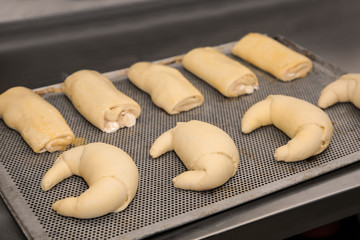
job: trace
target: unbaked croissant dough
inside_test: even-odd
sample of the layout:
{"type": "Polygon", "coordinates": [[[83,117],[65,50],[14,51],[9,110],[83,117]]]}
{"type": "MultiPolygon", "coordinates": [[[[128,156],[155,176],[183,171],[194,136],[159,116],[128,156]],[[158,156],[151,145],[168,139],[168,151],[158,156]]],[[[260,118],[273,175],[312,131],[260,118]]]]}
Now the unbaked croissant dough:
{"type": "Polygon", "coordinates": [[[333,105],[338,102],[351,102],[358,108],[360,108],[360,74],[345,74],[335,81],[326,86],[321,93],[320,97],[318,101],[318,106],[322,108],[326,108],[333,105]]]}
{"type": "Polygon", "coordinates": [[[247,110],[242,119],[242,133],[249,133],[260,127],[272,124],[284,132],[291,139],[287,144],[276,149],[274,156],[276,160],[288,162],[303,160],[312,156],[320,153],[328,147],[333,135],[333,125],[327,114],[319,108],[312,104],[306,101],[292,97],[280,95],[269,95],[267,98],[255,104],[247,110]]]}
{"type": "Polygon", "coordinates": [[[232,50],[233,54],[243,59],[268,72],[277,78],[283,81],[289,81],[306,76],[312,70],[312,61],[308,58],[265,35],[257,33],[249,33],[238,41],[232,50]]]}
{"type": "Polygon", "coordinates": [[[74,73],[65,80],[65,93],[72,102],[75,107],[88,121],[101,130],[108,133],[114,132],[123,127],[130,127],[135,125],[136,119],[141,114],[141,108],[135,101],[118,90],[111,81],[96,71],[86,70],[82,70],[74,73]]]}
{"type": "Polygon", "coordinates": [[[101,216],[111,212],[118,212],[123,210],[130,204],[136,193],[138,185],[138,170],[135,164],[129,155],[122,150],[114,146],[107,144],[98,142],[76,147],[61,154],[56,160],[53,165],[47,172],[42,179],[41,186],[44,191],[48,190],[58,183],[74,174],[83,177],[89,187],[84,193],[77,197],[69,197],[55,202],[52,207],[58,214],[79,218],[93,218],[101,216]]]}
{"type": "Polygon", "coordinates": [[[75,137],[72,131],[59,111],[53,106],[41,97],[28,88],[22,87],[13,87],[0,95],[0,117],[3,119],[7,126],[18,131],[26,142],[32,149],[34,152],[39,153],[47,151],[52,152],[60,150],[65,150],[67,146],[73,142],[75,137]]]}
{"type": "Polygon", "coordinates": [[[173,179],[174,186],[178,188],[200,191],[209,190],[220,186],[227,182],[236,172],[239,164],[239,156],[237,148],[235,144],[229,135],[219,128],[211,124],[195,120],[187,122],[180,122],[173,128],[164,133],[155,140],[150,150],[150,154],[154,159],[169,151],[174,150],[177,155],[181,159],[188,171],[182,173],[173,179]]]}
{"type": "Polygon", "coordinates": [[[130,67],[127,74],[131,82],[143,91],[147,92],[151,97],[152,101],[159,107],[163,109],[170,114],[176,114],[180,112],[189,110],[201,105],[204,100],[204,98],[200,91],[195,88],[177,69],[165,65],[146,62],[139,62],[130,67]]]}
{"type": "Polygon", "coordinates": [[[225,96],[230,97],[235,97],[240,95],[253,93],[255,89],[258,89],[258,80],[255,74],[248,68],[243,65],[211,47],[205,47],[201,48],[197,48],[192,50],[185,55],[182,61],[184,67],[197,76],[205,81],[225,96]]]}

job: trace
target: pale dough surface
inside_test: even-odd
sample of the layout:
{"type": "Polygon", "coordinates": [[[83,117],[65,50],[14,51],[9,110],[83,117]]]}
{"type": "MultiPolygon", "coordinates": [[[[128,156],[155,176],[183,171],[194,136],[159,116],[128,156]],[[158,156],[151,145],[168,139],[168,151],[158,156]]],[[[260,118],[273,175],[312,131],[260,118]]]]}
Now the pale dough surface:
{"type": "Polygon", "coordinates": [[[139,62],[131,66],[128,71],[127,75],[130,81],[139,88],[150,95],[154,104],[163,109],[170,114],[176,114],[183,111],[187,111],[201,105],[204,100],[204,98],[200,91],[193,86],[177,69],[165,65],[147,62],[139,62]]]}
{"type": "Polygon", "coordinates": [[[30,89],[23,87],[14,87],[0,95],[0,116],[9,127],[18,131],[34,152],[39,153],[47,151],[52,152],[60,150],[65,150],[67,146],[71,144],[75,138],[72,131],[59,111],[53,106],[40,96],[35,93],[30,89]]]}
{"type": "Polygon", "coordinates": [[[253,93],[258,87],[258,80],[255,74],[248,68],[243,65],[211,47],[195,48],[189,52],[184,56],[182,61],[183,65],[186,69],[206,82],[216,89],[226,97],[235,97],[241,95],[253,93]]]}
{"type": "Polygon", "coordinates": [[[253,64],[263,70],[271,74],[282,81],[290,81],[299,78],[305,77],[311,70],[313,65],[311,60],[305,56],[289,48],[277,41],[265,35],[257,33],[249,33],[238,41],[232,50],[233,54],[253,64]]]}
{"type": "Polygon", "coordinates": [[[113,212],[118,212],[125,209],[130,203],[134,197],[137,191],[139,174],[137,167],[131,157],[122,150],[114,146],[108,144],[97,142],[74,148],[63,153],[57,159],[54,164],[46,173],[41,182],[42,190],[47,191],[64,179],[73,175],[82,176],[90,188],[77,197],[69,197],[58,201],[53,204],[53,209],[62,215],[80,218],[95,218],[113,212]]]}
{"type": "Polygon", "coordinates": [[[105,132],[113,132],[123,127],[130,127],[134,125],[141,112],[141,109],[138,103],[123,93],[119,91],[111,81],[96,71],[88,70],[81,70],[74,73],[67,78],[64,83],[65,87],[65,93],[75,107],[88,121],[101,130],[105,132]]]}
{"type": "Polygon", "coordinates": [[[333,135],[333,126],[331,121],[326,113],[316,106],[304,100],[282,95],[269,95],[267,98],[255,104],[246,111],[242,119],[241,125],[243,133],[249,133],[260,127],[272,124],[282,131],[292,139],[285,145],[277,149],[274,156],[276,160],[289,162],[302,160],[318,154],[325,150],[329,145],[333,135]]]}
{"type": "Polygon", "coordinates": [[[155,140],[150,150],[150,154],[154,159],[169,151],[174,150],[185,166],[188,170],[173,179],[174,187],[199,191],[209,190],[220,186],[227,182],[237,171],[239,163],[239,154],[236,145],[229,135],[221,129],[211,124],[201,121],[194,120],[187,122],[180,122],[173,128],[164,133],[155,140]]]}
{"type": "Polygon", "coordinates": [[[350,73],[351,74],[346,74],[342,76],[338,79],[326,86],[321,93],[318,102],[318,106],[322,108],[326,108],[331,106],[339,102],[350,102],[354,104],[358,108],[360,108],[360,74],[350,73]]]}

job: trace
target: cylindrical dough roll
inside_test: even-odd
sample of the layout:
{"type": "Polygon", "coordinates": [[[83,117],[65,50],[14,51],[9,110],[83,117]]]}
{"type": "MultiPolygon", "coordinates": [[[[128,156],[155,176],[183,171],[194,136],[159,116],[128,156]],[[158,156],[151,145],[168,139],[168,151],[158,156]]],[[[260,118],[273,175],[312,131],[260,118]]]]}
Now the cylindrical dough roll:
{"type": "Polygon", "coordinates": [[[251,63],[276,77],[277,78],[283,81],[290,81],[298,78],[305,77],[312,68],[312,61],[303,55],[287,47],[275,40],[265,35],[257,33],[249,33],[238,41],[232,50],[233,54],[251,63]]]}
{"type": "Polygon", "coordinates": [[[136,124],[136,118],[141,114],[141,107],[132,99],[118,90],[113,84],[112,82],[98,72],[89,70],[82,70],[74,73],[65,80],[65,93],[79,112],[90,122],[101,130],[108,133],[113,132],[123,127],[130,127],[136,124]]]}
{"type": "Polygon", "coordinates": [[[258,89],[258,80],[255,74],[248,68],[243,65],[211,47],[205,47],[201,48],[197,48],[192,50],[185,55],[182,61],[184,67],[191,72],[208,83],[225,96],[230,97],[235,97],[240,95],[253,93],[254,89],[258,89]]]}
{"type": "Polygon", "coordinates": [[[28,88],[22,87],[14,87],[0,95],[0,116],[9,127],[19,132],[28,145],[32,148],[34,152],[39,153],[47,151],[52,152],[60,150],[65,150],[68,145],[72,143],[75,137],[72,131],[59,111],[53,106],[41,97],[28,88]]]}
{"type": "Polygon", "coordinates": [[[131,66],[127,74],[130,81],[139,88],[150,95],[153,102],[159,107],[163,109],[170,114],[176,114],[180,112],[189,110],[201,105],[204,100],[204,98],[200,91],[195,88],[177,69],[165,65],[146,62],[140,62],[131,66]]]}

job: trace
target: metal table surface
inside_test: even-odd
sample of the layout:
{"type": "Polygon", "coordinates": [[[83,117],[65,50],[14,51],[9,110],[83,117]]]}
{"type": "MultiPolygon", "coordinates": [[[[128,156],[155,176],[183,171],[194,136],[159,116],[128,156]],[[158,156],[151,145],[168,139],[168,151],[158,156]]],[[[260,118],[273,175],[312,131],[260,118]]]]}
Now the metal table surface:
{"type": "MultiPolygon", "coordinates": [[[[360,72],[360,30],[358,26],[360,19],[360,2],[355,0],[297,0],[287,1],[277,0],[237,1],[233,0],[217,1],[186,0],[164,1],[148,1],[126,4],[122,1],[109,1],[108,5],[97,5],[92,1],[82,1],[84,6],[72,11],[67,11],[74,3],[65,0],[63,7],[48,15],[29,14],[27,18],[9,19],[0,19],[0,93],[13,86],[22,85],[31,88],[36,88],[62,82],[66,75],[80,69],[85,68],[106,72],[128,67],[136,61],[145,60],[151,61],[181,54],[195,47],[216,45],[236,40],[250,31],[272,34],[280,34],[317,54],[327,61],[349,72],[360,72]]],[[[360,162],[351,165],[270,195],[152,237],[152,239],[185,239],[202,238],[219,239],[240,237],[244,239],[282,239],[316,227],[360,212],[360,162]]],[[[0,239],[25,239],[24,235],[2,200],[0,204],[0,239]]],[[[8,14],[16,14],[16,6],[8,14]]],[[[29,4],[27,11],[35,11],[29,4]]]]}

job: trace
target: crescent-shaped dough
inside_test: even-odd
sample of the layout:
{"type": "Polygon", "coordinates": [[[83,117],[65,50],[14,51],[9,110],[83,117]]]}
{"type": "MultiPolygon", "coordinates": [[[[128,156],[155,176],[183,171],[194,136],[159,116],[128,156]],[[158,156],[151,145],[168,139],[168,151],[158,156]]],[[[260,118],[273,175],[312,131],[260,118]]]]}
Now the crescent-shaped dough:
{"type": "Polygon", "coordinates": [[[211,47],[205,47],[201,48],[197,48],[192,50],[185,55],[182,61],[184,67],[191,72],[205,81],[225,96],[228,97],[236,97],[240,95],[253,93],[255,89],[258,89],[258,80],[255,74],[248,68],[243,65],[211,47]]]}
{"type": "Polygon", "coordinates": [[[183,111],[187,111],[201,105],[204,100],[204,98],[200,91],[195,88],[177,69],[165,65],[146,62],[139,62],[130,67],[127,74],[130,81],[139,88],[150,95],[154,104],[163,109],[170,114],[176,114],[183,111]]]}
{"type": "Polygon", "coordinates": [[[331,106],[339,102],[350,102],[354,104],[358,108],[360,108],[360,74],[345,74],[335,81],[326,86],[321,93],[320,97],[318,101],[318,106],[322,108],[326,108],[331,106]]]}
{"type": "Polygon", "coordinates": [[[174,150],[189,171],[184,172],[173,179],[174,186],[178,188],[199,191],[209,190],[220,186],[227,182],[236,172],[239,164],[239,154],[236,145],[229,135],[219,128],[211,124],[195,120],[187,122],[180,122],[173,128],[164,133],[155,140],[150,150],[150,154],[154,159],[169,151],[174,150]]]}
{"type": "Polygon", "coordinates": [[[306,101],[292,97],[280,95],[269,95],[267,98],[255,104],[247,110],[242,119],[242,133],[249,133],[260,127],[272,124],[285,133],[291,140],[285,145],[276,149],[274,156],[276,160],[288,162],[303,160],[312,156],[320,153],[328,147],[333,135],[333,126],[331,121],[327,114],[319,108],[312,104],[306,101]]]}
{"type": "Polygon", "coordinates": [[[52,152],[60,150],[65,150],[67,146],[73,142],[75,137],[72,131],[59,111],[53,106],[41,97],[28,88],[22,87],[13,87],[0,95],[0,118],[3,119],[7,126],[19,132],[27,144],[31,147],[34,152],[39,153],[47,151],[52,152]]]}
{"type": "Polygon", "coordinates": [[[232,50],[233,54],[251,63],[265,71],[268,72],[277,78],[283,81],[290,81],[299,78],[305,77],[311,70],[313,65],[311,60],[303,55],[287,47],[275,40],[262,34],[256,33],[249,33],[238,41],[232,50]]]}
{"type": "Polygon", "coordinates": [[[130,203],[136,194],[138,183],[138,170],[135,164],[129,155],[122,150],[114,146],[107,144],[98,142],[82,146],[76,147],[61,154],[44,176],[41,183],[41,187],[45,191],[49,190],[55,185],[63,180],[75,174],[84,178],[89,187],[84,193],[77,197],[69,197],[55,202],[51,207],[59,214],[79,218],[93,218],[101,216],[111,212],[118,212],[124,210],[130,203]]]}
{"type": "Polygon", "coordinates": [[[136,122],[136,118],[140,116],[141,110],[140,106],[135,101],[118,90],[111,81],[96,71],[86,70],[80,70],[69,76],[65,81],[65,93],[75,107],[88,121],[101,130],[108,133],[114,132],[121,128],[134,126],[136,122]]]}

